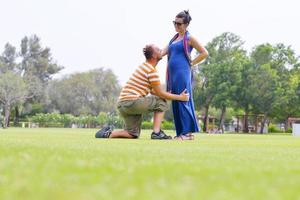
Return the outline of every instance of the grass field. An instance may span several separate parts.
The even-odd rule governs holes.
[[[5,130],[0,130],[0,200],[15,199],[40,199],[81,199],[85,200],[94,199],[112,199],[116,200],[125,199],[162,199],[179,200],[192,199],[218,200],[229,199],[274,200],[278,199],[291,200],[300,199],[300,138],[287,135],[253,135],[231,134],[217,135],[197,134],[195,141],[153,141],[149,139],[150,131],[144,130],[140,139],[136,140],[115,139],[111,140],[94,138],[95,129],[23,129],[10,128]]]

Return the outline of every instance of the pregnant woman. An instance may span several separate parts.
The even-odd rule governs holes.
[[[185,88],[190,95],[189,101],[185,102],[173,100],[172,103],[172,108],[176,130],[176,135],[175,139],[182,140],[190,140],[194,139],[193,132],[199,132],[199,129],[195,114],[194,107],[192,91],[192,78],[191,67],[197,64],[203,60],[208,56],[207,50],[187,31],[187,27],[188,27],[191,20],[191,17],[188,11],[184,11],[176,15],[175,21],[173,21],[175,29],[177,33],[171,40],[166,48],[164,48],[162,52],[162,56],[168,55],[167,80],[167,90],[174,94],[180,94]],[[193,48],[197,50],[199,54],[195,59],[191,60],[190,54]]]

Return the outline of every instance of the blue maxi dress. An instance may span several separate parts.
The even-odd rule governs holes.
[[[198,124],[196,118],[193,100],[192,91],[192,75],[189,62],[186,57],[184,49],[184,44],[183,39],[178,41],[177,41],[170,44],[168,50],[168,68],[167,72],[168,80],[168,89],[171,93],[176,94],[180,94],[186,88],[190,96],[189,101],[186,102],[173,100],[172,103],[172,108],[173,112],[176,131],[177,136],[189,133],[199,132]],[[188,44],[188,50],[190,54],[192,50],[192,47]]]

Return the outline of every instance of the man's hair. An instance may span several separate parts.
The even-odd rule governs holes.
[[[153,53],[154,53],[152,45],[146,45],[143,49],[144,56],[145,56],[147,60],[151,59],[153,57]]]
[[[183,23],[188,24],[189,24],[192,19],[190,15],[188,10],[185,10],[181,12],[176,15],[176,18],[182,18],[183,19]]]

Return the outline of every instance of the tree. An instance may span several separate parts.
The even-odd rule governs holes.
[[[250,85],[248,86],[250,87],[252,91],[256,91],[253,94],[253,110],[264,114],[263,123],[262,121],[260,133],[263,133],[264,127],[268,116],[272,111],[274,108],[276,101],[279,96],[279,78],[277,74],[277,71],[271,68],[269,64],[259,66],[256,72],[254,77],[253,77]]]
[[[32,104],[40,103],[44,100],[46,95],[45,93],[49,80],[51,80],[53,75],[59,72],[63,67],[57,64],[53,59],[50,52],[50,48],[46,47],[44,49],[41,45],[40,37],[34,35],[30,37],[25,36],[21,41],[21,49],[19,55],[22,59],[18,66],[19,73],[24,80],[24,81],[28,83],[28,88],[31,98],[26,99],[24,103],[26,107]],[[19,108],[17,105],[15,108],[15,123],[19,122]]]
[[[270,115],[275,119],[280,122],[285,122],[285,131],[288,131],[288,118],[291,117],[300,117],[300,77],[299,72],[295,71],[291,71],[289,76],[285,82],[284,84],[281,84],[281,88],[279,96],[277,102],[273,111]]]
[[[27,91],[27,86],[23,79],[19,76],[9,71],[5,72],[7,73],[1,73],[0,76],[0,102],[3,104],[4,108],[4,121],[3,126],[4,128],[8,127],[9,123],[10,112],[12,107],[23,101],[27,98],[29,98]]]
[[[293,105],[288,102],[294,102],[297,98],[296,91],[298,84],[298,79],[296,75],[293,78],[291,69],[295,69],[299,65],[298,61],[293,52],[290,48],[282,44],[273,45],[267,44],[263,44],[255,47],[251,54],[251,58],[253,65],[254,69],[256,72],[253,78],[252,84],[256,90],[255,97],[253,100],[253,107],[258,110],[264,114],[264,121],[261,127],[261,134],[265,123],[266,119],[268,115],[275,117],[279,115],[284,113],[290,115],[292,110],[297,110],[295,105],[290,109],[287,107]]]
[[[9,72],[13,73],[17,73],[18,72],[16,66],[17,66],[16,61],[17,57],[16,48],[11,45],[12,44],[7,43],[5,46],[4,51],[0,57],[0,75],[6,76],[4,75]],[[10,105],[9,99],[5,99],[8,97],[3,96],[1,97],[0,95],[0,98],[7,100],[4,106],[5,117],[4,119],[6,120],[10,118],[10,109]],[[3,126],[6,127],[7,127],[8,123],[6,121]],[[3,87],[6,85],[3,81]],[[1,94],[5,94],[4,92]],[[4,81],[6,80],[1,80]],[[1,88],[4,89],[6,88]],[[12,92],[14,91],[9,91]]]
[[[86,114],[97,115],[101,112],[108,112],[112,113],[115,112],[116,105],[117,99],[119,95],[120,89],[116,76],[113,74],[111,70],[105,70],[102,68],[98,69],[83,73],[77,73],[64,78],[60,80],[56,80],[52,81],[48,89],[49,97],[49,109],[56,110],[62,113],[70,113],[77,116],[81,114]]]
[[[17,72],[17,70],[16,65],[17,67],[16,61],[17,57],[16,48],[11,45],[12,44],[7,43],[4,48],[4,51],[0,57],[0,73],[5,73],[9,71],[16,72]]]
[[[63,67],[56,64],[51,57],[50,48],[43,48],[40,43],[40,39],[35,35],[29,37],[24,37],[21,42],[21,48],[20,52],[17,52],[15,47],[14,47],[8,43],[5,46],[4,51],[0,57],[0,74],[10,72],[19,77],[22,78],[26,85],[28,92],[27,98],[25,100],[25,105],[41,102],[45,96],[45,88],[47,85],[49,80],[51,80],[52,76],[60,71]],[[15,104],[15,123],[19,122],[19,104]],[[21,62],[17,62],[19,57],[21,58]]]
[[[277,90],[280,92],[279,96],[275,105],[275,110],[274,108],[273,112],[269,114],[274,118],[280,121],[285,121],[285,129],[287,132],[288,126],[288,117],[299,117],[300,109],[300,95],[299,91],[300,87],[300,76],[299,65],[300,67],[299,57],[296,56],[294,51],[292,50],[290,46],[286,46],[283,44],[278,44],[273,46],[272,60],[271,64],[272,68],[276,70],[278,74],[280,83],[280,90]]]
[[[288,47],[286,47],[282,44],[273,45],[269,44],[263,44],[255,47],[252,51],[249,59],[245,63],[241,71],[241,81],[238,87],[235,99],[235,103],[236,107],[244,109],[245,113],[244,132],[248,132],[248,115],[250,112],[259,113],[263,113],[264,117],[260,132],[262,132],[266,121],[268,117],[278,118],[278,114],[284,111],[289,101],[293,99],[296,100],[296,89],[299,84],[295,75],[291,80],[290,74],[291,68],[295,68],[299,65],[293,51]],[[291,110],[296,111],[295,107]],[[289,97],[288,97],[284,94],[289,94]]]
[[[232,96],[236,93],[237,87],[238,82],[240,82],[240,71],[242,67],[246,54],[242,47],[244,42],[240,39],[241,38],[233,33],[225,32],[208,43],[206,47],[210,55],[203,65],[199,68],[200,74],[199,72],[200,78],[197,80],[202,80],[202,84],[198,85],[202,88],[199,90],[198,88],[199,93],[203,96],[205,111],[204,117],[205,121],[207,120],[208,111],[210,104],[217,108],[221,109],[222,111],[220,118],[220,123],[219,128],[223,129],[224,119],[226,108],[232,104]],[[204,131],[206,131],[206,127],[204,127]],[[206,125],[207,123],[203,123]]]
[[[250,114],[252,107],[253,97],[254,99],[253,94],[255,94],[255,90],[251,87],[248,86],[250,86],[252,82],[252,78],[256,76],[254,74],[255,72],[253,66],[249,57],[248,56],[244,59],[242,67],[240,71],[240,76],[241,78],[237,85],[236,92],[234,93],[233,100],[233,106],[236,110],[241,109],[243,110],[245,116],[244,121],[243,132],[247,133],[249,132],[248,121],[248,115]]]
[[[35,77],[39,80],[40,80],[42,84],[44,84],[51,80],[52,76],[53,75],[57,73],[64,68],[55,62],[54,62],[52,56],[51,58],[50,48],[46,47],[46,48],[41,47],[40,40],[39,36],[34,35],[28,38],[26,35],[22,40],[21,43],[21,48],[20,55],[22,59],[22,60],[19,66],[19,69],[22,75],[25,79],[30,79],[31,77]]]

